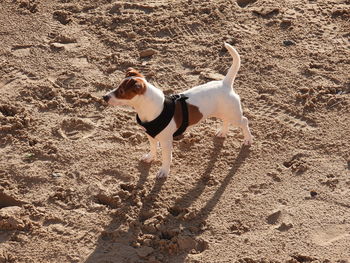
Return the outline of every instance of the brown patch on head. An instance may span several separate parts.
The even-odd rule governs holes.
[[[137,95],[141,95],[145,93],[146,89],[146,85],[143,80],[139,79],[135,79],[131,78],[133,79],[124,79],[117,89],[114,92],[115,97],[118,99],[124,99],[129,100],[136,96]]]
[[[203,114],[199,111],[198,107],[193,105],[189,103],[187,103],[188,109],[188,118],[189,126],[193,125],[197,123],[203,118]],[[175,109],[174,118],[176,125],[177,129],[178,128],[181,126],[183,119],[183,113],[181,103],[180,101],[176,101]]]
[[[129,67],[126,72],[125,78],[126,77],[133,77],[131,76],[139,77],[143,78],[144,76],[136,70],[134,68],[130,67]]]

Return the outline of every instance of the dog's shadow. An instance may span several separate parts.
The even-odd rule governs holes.
[[[197,238],[205,230],[201,230],[202,226],[206,224],[206,220],[216,206],[239,168],[249,155],[250,151],[250,146],[242,146],[230,170],[220,183],[218,187],[212,196],[204,205],[201,209],[190,216],[190,219],[184,219],[181,215],[178,219],[176,212],[175,214],[171,212],[173,210],[180,212],[183,211],[187,212],[191,210],[191,205],[200,198],[207,186],[205,182],[207,177],[209,177],[213,170],[220,154],[223,144],[223,139],[215,138],[214,141],[214,147],[212,150],[208,163],[201,176],[194,187],[176,201],[166,218],[163,220],[164,224],[160,229],[180,229],[187,225],[189,229],[185,227],[184,231],[191,232],[190,237],[196,242],[195,253],[200,253],[207,249],[207,243]],[[186,261],[189,252],[193,252],[193,249],[186,249],[188,250],[179,251],[176,256],[169,255],[169,261],[179,263],[187,262]]]
[[[137,183],[132,187],[134,191],[130,193],[130,196],[123,200],[122,205],[118,209],[117,216],[113,216],[111,221],[104,229],[96,242],[96,247],[94,251],[86,258],[84,262],[88,263],[105,262],[121,262],[116,256],[114,252],[110,253],[106,252],[106,248],[110,247],[114,245],[119,236],[118,229],[123,225],[128,224],[128,215],[135,205],[135,201],[133,199],[133,193],[143,190],[148,178],[151,164],[140,161],[139,162],[137,167],[140,175]]]
[[[131,200],[124,202],[124,205],[118,209],[118,214],[104,230],[97,242],[97,245],[93,253],[84,261],[88,263],[99,262],[104,262],[108,259],[112,262],[123,262],[115,257],[115,252],[106,250],[107,247],[112,248],[121,241],[119,237],[116,233],[121,226],[127,224],[132,225],[129,229],[129,239],[129,244],[137,243],[137,237],[148,233],[142,229],[143,222],[149,218],[153,218],[152,210],[156,210],[159,205],[155,202],[163,199],[158,196],[162,188],[167,179],[156,179],[150,191],[146,194],[139,195],[142,201],[137,214],[132,216],[134,219],[132,223],[129,222],[128,215],[135,205]],[[168,208],[169,213],[163,216],[157,227],[159,233],[153,233],[160,239],[171,239],[166,232],[161,229],[181,229],[184,223],[183,218],[176,218],[173,211],[180,207],[182,212],[188,210],[195,201],[199,199],[207,186],[204,179],[210,176],[220,155],[224,140],[219,138],[214,138],[213,145],[206,167],[201,176],[194,186],[185,194],[175,201],[174,205]],[[249,147],[242,146],[230,170],[212,196],[199,211],[196,212],[186,224],[200,224],[205,221],[218,203],[225,190],[241,165],[249,155]],[[164,254],[164,258],[172,262],[185,262],[188,254],[190,250],[177,251],[176,256],[165,253],[164,248],[159,247],[157,242],[152,245],[155,250],[155,254]],[[139,179],[134,188],[137,191],[144,191],[147,186],[147,180],[151,165],[140,162],[138,168],[140,175]],[[203,232],[199,230],[191,233],[191,238],[195,238]],[[199,244],[197,248],[199,253],[206,249],[206,245]],[[110,237],[106,237],[106,233],[110,233]]]

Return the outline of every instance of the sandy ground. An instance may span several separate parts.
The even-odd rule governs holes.
[[[189,0],[117,1],[49,0],[1,0],[0,8],[0,262],[154,262],[239,262],[244,263],[267,262],[350,262],[350,0],[302,0],[284,1],[262,0],[219,0],[211,1]],[[161,161],[148,165],[138,161],[148,149],[147,138],[135,121],[133,109],[106,107],[99,97],[121,81],[127,68],[131,66],[140,70],[148,80],[169,95],[224,76],[232,60],[222,44],[226,41],[234,45],[241,55],[242,65],[235,83],[235,89],[241,96],[245,114],[249,119],[255,142],[251,147],[242,147],[241,131],[232,129],[224,141],[214,136],[221,123],[216,120],[206,120],[186,133],[183,139],[174,143],[174,157],[170,177],[165,180],[156,180],[155,176]]]

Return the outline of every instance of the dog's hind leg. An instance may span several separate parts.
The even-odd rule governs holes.
[[[248,123],[248,119],[246,117],[242,116],[243,117],[239,120],[236,120],[232,122],[232,125],[236,127],[240,127],[242,129],[244,137],[244,145],[251,145],[253,141],[253,137],[251,134]]]

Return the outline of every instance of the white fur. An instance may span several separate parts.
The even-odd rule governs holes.
[[[242,110],[239,95],[235,93],[232,86],[235,78],[240,66],[240,58],[236,50],[230,45],[225,42],[225,46],[233,58],[233,63],[223,81],[214,81],[195,87],[183,92],[188,98],[187,102],[197,107],[203,115],[202,120],[209,117],[215,117],[223,120],[223,127],[217,132],[217,136],[225,137],[229,129],[229,125],[242,128],[244,136],[244,144],[248,145],[252,143],[252,136],[249,129],[247,118],[242,116]],[[164,98],[163,92],[149,83],[144,79],[142,79],[145,83],[147,87],[146,92],[142,95],[138,95],[130,100],[121,100],[112,96],[109,102],[112,105],[129,105],[134,107],[140,118],[143,122],[153,121],[161,112],[163,108]],[[157,144],[159,141],[162,151],[162,166],[156,177],[164,177],[168,175],[170,170],[170,165],[172,157],[172,148],[173,134],[177,129],[174,118],[165,129],[154,138],[148,136],[150,144],[150,152],[142,157],[143,162],[152,162],[156,157]]]

